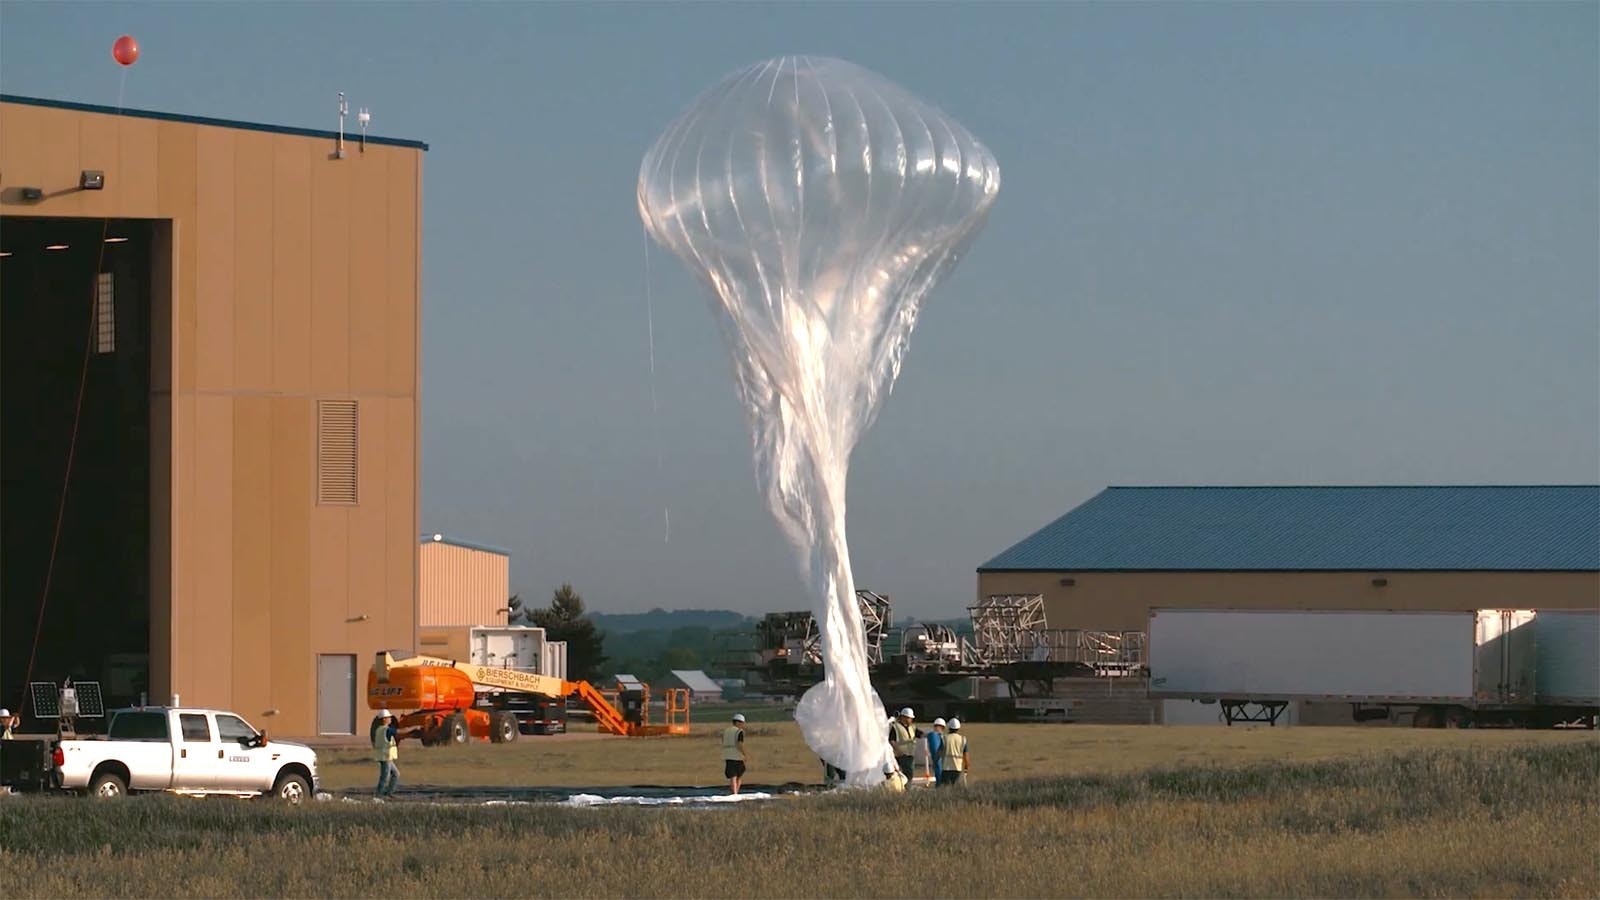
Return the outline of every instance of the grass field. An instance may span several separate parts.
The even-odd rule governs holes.
[[[1271,760],[1321,760],[1410,749],[1593,742],[1594,733],[1504,730],[1445,730],[1398,728],[1229,728],[1218,726],[1173,727],[1024,724],[970,724],[963,729],[972,745],[973,781],[1136,772],[1160,766],[1238,765]],[[402,792],[405,785],[602,787],[636,785],[710,786],[723,781],[718,736],[723,724],[700,723],[689,738],[625,738],[578,732],[557,737],[524,737],[509,745],[478,743],[457,747],[423,748],[414,741],[401,744]],[[752,723],[747,730],[747,746],[751,759],[747,780],[754,784],[821,783],[821,766],[802,741],[797,726],[792,722]],[[333,791],[371,789],[376,771],[366,749],[321,751],[320,774],[324,786]]]
[[[1141,729],[1158,746],[1177,734],[1237,763],[985,782],[965,791],[863,792],[787,798],[712,810],[332,803],[297,809],[256,802],[139,798],[106,804],[71,798],[10,798],[0,801],[0,863],[8,896],[283,896],[840,897],[1487,896],[1600,896],[1599,743],[1589,738],[1527,742],[1484,731],[1407,736],[1414,749],[1323,761],[1244,761],[1203,729]],[[1227,742],[1250,742],[1254,758],[1311,753],[1310,734],[1348,742],[1354,738],[1311,728],[1224,734]],[[1139,766],[1112,748],[1141,757],[1156,753],[1131,735],[1109,732],[1082,745],[1106,772]]]

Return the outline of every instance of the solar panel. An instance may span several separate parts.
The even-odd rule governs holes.
[[[55,684],[48,682],[31,682],[29,686],[35,717],[41,719],[54,719],[60,716],[59,688]]]
[[[74,684],[77,695],[78,717],[85,718],[103,718],[105,714],[104,702],[100,684],[96,682],[78,682]]]

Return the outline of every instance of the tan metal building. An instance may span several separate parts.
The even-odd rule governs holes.
[[[1144,632],[1152,607],[1467,610],[1498,607],[1589,609],[1600,607],[1600,485],[1571,486],[1373,487],[1111,487],[982,565],[977,572],[977,599],[1010,595],[1041,595],[1047,628]]]
[[[27,679],[100,678],[111,704],[147,696],[231,708],[278,734],[353,733],[366,663],[377,649],[416,646],[421,186],[423,143],[372,138],[340,145],[331,133],[6,96],[0,98],[0,305],[4,310],[4,561],[3,696],[16,710]]]
[[[474,627],[504,625],[508,623],[509,577],[510,552],[498,548],[457,540],[441,534],[422,535],[419,557],[419,644],[422,653],[469,662],[472,648],[470,635]]]

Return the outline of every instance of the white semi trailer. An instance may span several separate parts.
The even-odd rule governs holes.
[[[1150,697],[1217,702],[1227,723],[1246,721],[1275,724],[1290,702],[1349,702],[1357,721],[1409,715],[1417,727],[1465,726],[1472,724],[1546,727],[1565,722],[1592,722],[1600,707],[1600,615],[1595,611],[1541,611],[1526,609],[1463,611],[1418,611],[1153,609],[1149,622]]]

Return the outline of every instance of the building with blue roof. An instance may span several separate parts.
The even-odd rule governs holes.
[[[978,596],[1041,595],[1048,629],[1144,631],[1151,607],[1375,609],[1594,608],[1600,605],[1600,485],[1508,485],[1504,486],[1380,486],[1110,487],[984,562],[977,570]]]

